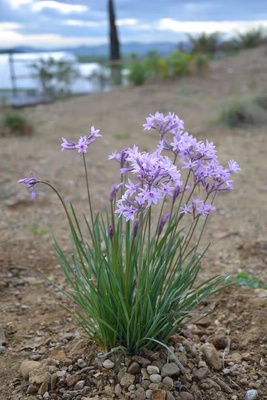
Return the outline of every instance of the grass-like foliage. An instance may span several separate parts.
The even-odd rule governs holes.
[[[203,53],[212,55],[216,53],[220,48],[222,40],[222,35],[218,32],[214,32],[210,34],[204,32],[197,36],[193,36],[192,34],[187,34],[190,44],[192,53]]]
[[[14,135],[18,135],[16,136],[23,135],[29,135],[33,133],[34,129],[33,125],[29,122],[27,118],[20,113],[13,111],[6,111],[1,121],[1,132],[3,136]]]
[[[78,142],[63,140],[62,150],[75,150],[81,154],[85,173],[85,185],[88,197],[89,219],[85,216],[83,222],[79,220],[73,206],[68,207],[55,187],[48,182],[37,179],[34,174],[19,181],[32,190],[32,197],[35,198],[35,185],[42,183],[48,185],[58,196],[64,209],[70,228],[72,249],[70,255],[64,251],[55,239],[55,245],[58,258],[71,289],[66,293],[78,307],[76,316],[87,335],[99,344],[104,352],[120,349],[132,354],[137,354],[142,347],[155,348],[161,343],[166,344],[171,335],[179,331],[185,322],[190,319],[192,311],[205,299],[227,285],[226,276],[216,276],[204,281],[199,278],[201,263],[206,249],[200,249],[200,241],[208,216],[215,208],[213,204],[215,197],[218,193],[232,188],[230,175],[240,169],[236,162],[231,160],[226,168],[219,164],[213,143],[198,141],[184,130],[184,122],[172,113],[165,115],[158,113],[147,118],[143,129],[157,131],[159,135],[157,149],[151,153],[139,151],[137,146],[112,153],[108,158],[119,163],[120,181],[111,188],[109,199],[110,211],[103,214],[95,213],[92,206],[86,155],[88,148],[100,134],[92,125],[90,135],[80,137]]]

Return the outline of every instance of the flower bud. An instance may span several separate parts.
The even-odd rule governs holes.
[[[165,216],[162,217],[160,222],[159,224],[158,231],[158,235],[160,235],[161,234],[166,223],[171,214],[169,211]]]
[[[114,232],[114,230],[113,225],[110,225],[109,228],[109,237],[112,239]]]

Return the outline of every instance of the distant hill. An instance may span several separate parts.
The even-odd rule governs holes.
[[[69,51],[73,53],[78,56],[84,55],[95,56],[108,56],[109,52],[109,48],[108,45],[100,45],[96,46],[85,46],[51,49],[52,48],[43,49],[26,46],[18,46],[13,48],[7,49],[0,49],[0,54],[9,52],[16,53],[31,53],[45,51]],[[121,44],[121,51],[123,55],[129,55],[133,53],[137,54],[138,56],[142,56],[146,54],[150,51],[155,50],[161,54],[166,55],[175,50],[178,45],[170,42],[141,43],[137,42],[132,42],[128,43]]]

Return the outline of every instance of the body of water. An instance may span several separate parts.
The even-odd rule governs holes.
[[[57,61],[62,60],[72,63],[77,73],[77,77],[68,86],[69,91],[73,94],[83,94],[104,91],[109,91],[114,85],[111,79],[111,73],[110,69],[105,67],[98,63],[93,63],[81,64],[77,62],[76,58],[72,53],[66,52],[54,52],[52,53],[29,53],[13,54],[11,60],[9,54],[4,54],[0,55],[0,96],[7,103],[16,105],[26,101],[26,97],[34,102],[38,102],[44,97],[41,83],[39,79],[33,76],[34,72],[32,64],[37,62],[41,59],[46,60],[52,58]],[[122,80],[121,84],[127,84],[127,71],[122,69]],[[57,88],[58,84],[54,79],[53,85]]]

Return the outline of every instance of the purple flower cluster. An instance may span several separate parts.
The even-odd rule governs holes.
[[[99,132],[101,131],[97,129],[95,129],[94,125],[93,127],[92,125],[90,134],[86,136],[81,136],[76,144],[74,141],[68,141],[64,138],[62,138],[62,145],[61,143],[62,150],[78,150],[78,153],[85,153],[87,152],[87,148],[94,142],[96,137],[102,136]]]
[[[217,158],[215,146],[212,142],[208,142],[198,141],[196,138],[184,131],[184,126],[179,117],[169,113],[165,118],[162,113],[156,113],[154,117],[151,114],[143,128],[148,129],[155,128],[160,134],[161,139],[158,145],[159,151],[165,150],[169,150],[173,152],[176,159],[179,158],[182,168],[187,169],[192,173],[195,185],[200,183],[204,188],[207,195],[218,190],[228,190],[233,188],[230,178],[231,173],[238,173],[240,169],[239,165],[234,160],[228,161],[228,169],[221,166]],[[169,142],[166,137],[167,132],[173,135],[173,139]]]
[[[150,154],[146,152],[139,152],[135,145],[133,148],[125,149],[123,153],[124,161],[124,165],[121,169],[121,173],[126,175],[130,172],[135,176],[135,183],[129,177],[125,185],[126,189],[122,197],[117,203],[117,208],[114,212],[124,216],[126,220],[134,220],[137,213],[142,212],[153,204],[156,204],[167,196],[173,196],[175,191],[180,190],[182,183],[180,173],[172,162],[169,157],[161,155],[159,151]],[[114,156],[115,160],[120,161],[120,157]]]
[[[35,184],[40,183],[40,180],[37,179],[34,172],[31,171],[30,174],[31,176],[28,178],[24,178],[19,180],[18,183],[22,183],[27,185],[27,188],[31,189],[31,196],[33,200],[36,197],[35,188],[34,189]]]
[[[238,173],[240,168],[236,162],[232,160],[228,162],[228,168],[224,168],[218,161],[214,144],[210,142],[199,141],[194,137],[184,130],[184,123],[177,115],[170,113],[165,116],[159,112],[146,118],[146,122],[143,126],[145,130],[155,129],[159,132],[160,138],[156,151],[152,154],[139,152],[136,146],[131,149],[126,149],[121,153],[113,152],[108,159],[114,159],[121,164],[121,174],[132,173],[135,177],[135,183],[129,177],[125,186],[126,190],[121,199],[117,201],[117,208],[115,212],[129,220],[135,220],[136,214],[143,211],[152,205],[157,203],[168,195],[173,197],[173,201],[186,190],[191,189],[191,199],[179,210],[184,214],[190,214],[195,218],[201,215],[207,215],[216,208],[206,201],[210,195],[222,190],[232,189],[231,173]],[[170,158],[160,154],[165,150],[171,151],[174,155],[175,163],[179,163],[181,168],[187,170],[192,182],[191,187],[187,185],[183,188],[180,172]],[[205,200],[193,199],[192,195],[196,187],[203,187]],[[171,134],[173,138],[169,141],[166,134]]]

